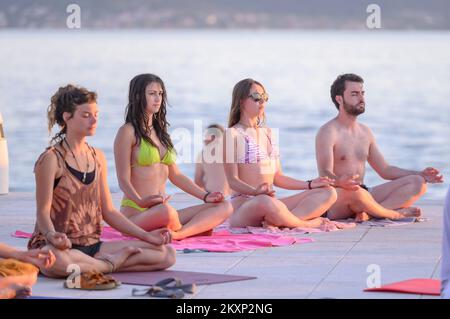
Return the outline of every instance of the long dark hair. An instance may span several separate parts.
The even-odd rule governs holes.
[[[263,88],[264,92],[266,91],[263,85],[259,82],[251,78],[247,78],[240,81],[234,86],[232,96],[232,101],[230,110],[228,123],[228,127],[232,127],[240,121],[241,111],[241,101],[249,96],[252,85],[255,84]],[[263,119],[258,119],[258,125],[264,124],[265,120],[265,114]]]
[[[137,144],[139,144],[141,138],[145,139],[149,143],[156,147],[150,136],[150,131],[149,127],[152,126],[161,143],[168,149],[173,149],[173,144],[167,130],[170,125],[166,119],[167,92],[166,91],[165,86],[161,78],[152,74],[141,74],[136,76],[131,80],[129,88],[128,104],[125,111],[125,123],[130,123],[134,128]],[[149,119],[148,113],[146,111],[147,106],[146,93],[146,86],[154,82],[159,83],[163,91],[161,106],[158,112],[154,114],[153,118]]]
[[[67,127],[63,117],[63,113],[66,112],[71,114],[70,118],[72,118],[77,106],[86,103],[91,103],[96,102],[97,96],[95,92],[87,90],[86,88],[80,87],[70,84],[59,88],[51,98],[51,104],[49,105],[47,110],[48,126],[49,134],[54,125],[58,124],[62,129],[51,139],[50,144],[56,144],[63,140],[67,132]]]

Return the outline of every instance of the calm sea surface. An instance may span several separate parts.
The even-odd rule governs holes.
[[[360,74],[365,80],[366,98],[366,113],[359,118],[372,128],[382,151],[389,162],[403,168],[418,169],[433,166],[443,171],[448,181],[450,173],[450,32],[310,32],[288,31],[65,31],[0,31],[0,111],[3,115],[9,150],[11,191],[34,191],[33,163],[48,143],[46,112],[50,97],[58,87],[70,83],[76,83],[98,92],[99,98],[100,118],[96,136],[89,139],[91,144],[104,150],[108,159],[110,188],[118,192],[113,155],[113,139],[118,128],[123,122],[129,81],[136,73],[156,73],[165,81],[171,107],[167,110],[172,132],[192,133],[192,141],[195,125],[206,126],[213,122],[226,125],[233,85],[242,78],[252,77],[263,83],[271,97],[266,109],[269,126],[280,129],[280,144],[283,169],[289,175],[303,179],[317,176],[314,154],[314,137],[319,127],[337,114],[329,96],[329,87],[338,74],[349,72]],[[426,199],[441,200],[448,185],[447,181],[442,185],[430,185]],[[365,182],[369,185],[377,185],[382,181],[369,166]],[[179,166],[188,176],[193,177],[194,165],[183,163]],[[192,149],[183,151],[194,160],[196,150],[192,142]],[[175,144],[181,144],[179,137],[184,135],[176,134]],[[278,190],[279,194],[292,194],[287,191]],[[168,192],[176,192],[171,185]]]

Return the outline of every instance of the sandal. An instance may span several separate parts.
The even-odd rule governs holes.
[[[196,289],[196,285],[194,283],[190,284],[182,284],[181,280],[177,278],[167,278],[158,282],[154,285],[149,288],[143,289],[138,289],[134,288],[132,291],[132,296],[143,296],[148,295],[152,297],[164,297],[168,298],[179,299],[183,297],[186,292],[190,294],[195,293]]]
[[[166,298],[179,299],[183,298],[185,294],[184,293],[181,289],[165,288],[164,288],[157,286],[150,286],[152,287],[148,288],[142,290],[134,288],[133,288],[132,292],[132,296],[144,296],[148,295],[152,297]]]
[[[167,278],[160,281],[155,284],[157,286],[165,288],[177,288],[182,290],[183,292],[187,293],[192,294],[196,292],[196,287],[195,283],[187,284],[183,284],[181,280],[180,279],[175,277],[170,277],[172,278]]]
[[[121,285],[121,283],[112,277],[97,271],[90,271],[81,274],[79,280],[79,287],[77,287],[76,283],[71,282],[67,280],[64,283],[64,287],[70,289],[93,290],[106,290],[115,288]]]

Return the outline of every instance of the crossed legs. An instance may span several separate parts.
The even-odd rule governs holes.
[[[100,251],[93,257],[91,257],[78,250],[72,249],[64,250],[60,250],[50,245],[45,246],[43,249],[50,250],[55,254],[56,260],[55,264],[49,269],[41,268],[40,271],[46,276],[56,278],[63,278],[68,276],[68,266],[73,265],[77,265],[82,273],[89,271],[97,271],[106,273],[111,272],[113,266],[115,272],[128,271],[150,271],[164,269],[172,266],[175,262],[175,252],[173,248],[169,246],[157,246],[137,240],[125,241],[104,242],[101,247]]]
[[[295,227],[318,227],[323,223],[319,217],[326,212],[336,199],[336,193],[334,189],[330,187],[316,189],[307,191],[282,199],[277,199],[264,194],[249,198],[243,196],[235,197],[232,201],[234,212],[230,219],[230,223],[231,227],[261,226],[263,222],[274,226],[294,228]]]
[[[418,217],[421,213],[420,209],[411,206],[426,190],[425,180],[420,175],[410,175],[399,179],[382,184],[371,189],[370,193],[361,188],[356,191],[350,191],[339,188],[337,190],[338,198],[334,205],[329,209],[328,216],[331,219],[342,219],[358,216],[361,214],[366,214],[372,217],[379,218],[399,219],[407,217]]]
[[[166,227],[172,231],[172,238],[177,240],[209,231],[223,222],[232,214],[232,205],[225,201],[220,203],[210,203],[202,204],[177,210],[167,203],[156,205],[143,212],[139,212],[133,208],[127,207],[122,207],[122,212],[133,222],[140,227],[147,231],[156,229]]]

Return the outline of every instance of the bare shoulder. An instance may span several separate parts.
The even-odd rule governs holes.
[[[95,155],[96,153],[98,159],[102,166],[106,164],[106,158],[104,153],[101,149],[92,147],[95,152]]]
[[[225,132],[223,136],[227,138],[235,138],[237,135],[237,129],[234,127],[230,127],[225,129]]]
[[[135,130],[131,123],[126,123],[120,127],[117,134],[117,135],[121,134],[120,135],[131,137],[134,137],[135,133]]]
[[[126,123],[120,127],[116,135],[114,143],[115,147],[116,148],[129,147],[129,145],[134,145],[137,143],[135,134],[135,130],[131,123]]]
[[[230,127],[229,127],[225,129],[225,132],[236,133],[237,128],[234,126]]]
[[[335,135],[337,131],[338,126],[336,121],[334,120],[336,119],[332,119],[320,127],[318,131],[317,136],[318,138],[323,137],[331,137]]]
[[[53,147],[49,147],[43,152],[42,152],[38,158],[35,163],[34,170],[35,173],[43,172],[48,173],[57,171],[60,165],[58,162],[58,156],[56,153],[55,147],[51,146]]]
[[[57,157],[55,147],[48,147],[45,151],[40,154],[36,162],[36,164],[51,165],[55,164],[56,166],[58,158]]]

